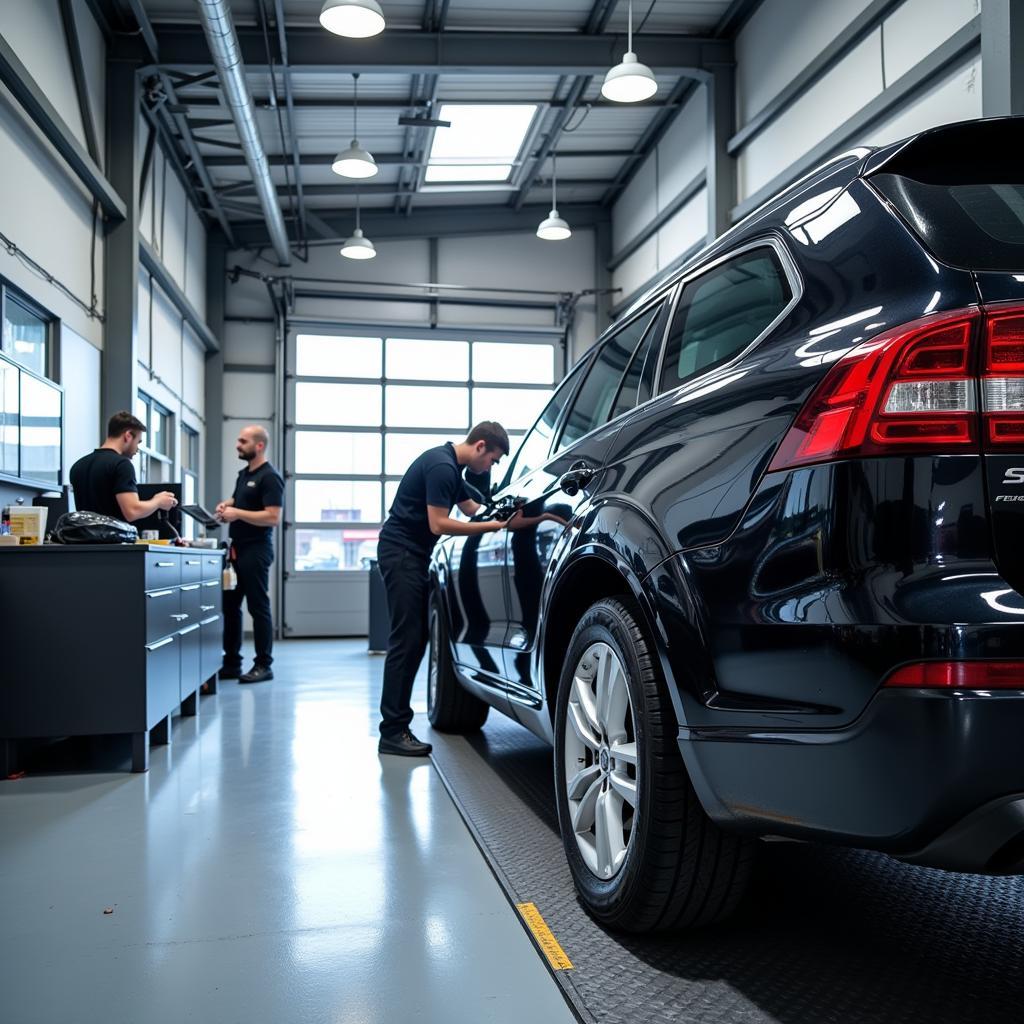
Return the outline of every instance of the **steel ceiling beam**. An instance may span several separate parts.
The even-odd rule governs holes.
[[[339,182],[338,184],[322,185],[306,185],[305,195],[310,198],[337,197],[354,197],[357,189],[361,195],[405,195],[413,191],[412,182],[386,184],[374,183],[358,185]],[[605,187],[608,182],[603,178],[592,179],[566,178],[559,181],[560,186],[570,187],[574,186]],[[237,183],[230,186],[230,195],[234,198],[253,196],[257,194],[254,185],[247,183]],[[460,194],[475,191],[487,194],[503,191],[515,192],[514,186],[509,185],[498,188],[490,187],[475,189],[471,187],[459,190]],[[278,198],[287,198],[291,193],[286,185],[276,185]],[[441,190],[428,189],[423,195],[441,194]],[[538,187],[544,186],[549,179],[544,179],[536,183]]]
[[[344,110],[353,108],[354,104],[352,99],[329,96],[295,98],[294,103],[296,109]],[[359,109],[393,110],[397,112],[412,108],[419,111],[428,107],[428,100],[418,99],[412,101],[399,99],[359,99]],[[594,110],[611,110],[615,111],[670,107],[669,101],[653,99],[625,105],[601,99],[588,101]],[[440,102],[481,103],[513,102],[519,104],[545,105],[551,109],[561,109],[567,101],[547,98],[530,98],[517,97],[503,100],[468,101],[461,99]],[[196,97],[179,97],[178,102],[188,107],[203,108],[224,107],[223,99],[214,95]],[[272,106],[269,96],[260,96],[253,99],[255,107],[271,110]]]
[[[630,157],[636,156],[635,149],[597,149],[593,150],[569,150],[556,154],[563,159],[596,159]],[[244,158],[240,155],[204,155],[205,164],[210,168],[228,168],[245,166]],[[376,163],[383,166],[406,165],[416,165],[416,158],[401,152],[392,153],[373,153]],[[337,152],[302,153],[302,167],[309,168],[319,166],[328,167],[334,158]],[[267,154],[270,165],[280,166],[291,162],[292,158],[290,154]],[[537,153],[532,153],[530,159],[535,157]]]
[[[361,216],[363,231],[374,240],[487,235],[515,232],[534,231],[542,205],[531,204],[518,211],[506,205],[418,207],[415,218],[409,218],[389,210],[364,209]],[[575,228],[584,228],[611,221],[609,211],[595,203],[563,204],[562,211]],[[322,244],[340,243],[352,233],[352,210],[317,211],[322,230],[332,233]],[[235,222],[235,232],[241,244],[250,247],[269,245],[265,224],[258,220]]]
[[[340,67],[349,72],[412,74],[513,74],[601,75],[620,60],[626,37],[612,34],[576,35],[554,32],[432,32],[391,30],[369,43],[333,35],[318,26],[286,29],[290,66],[295,71],[337,74]],[[732,41],[676,34],[655,34],[636,37],[636,49],[643,54],[645,63],[661,73],[682,74],[709,70],[713,66],[734,61]],[[164,24],[156,30],[162,61],[169,67],[203,70],[213,66],[202,28],[193,25]],[[250,71],[267,71],[266,57],[261,34],[257,28],[238,27],[241,60]],[[131,36],[117,36],[111,44],[111,59],[146,59],[143,41]]]

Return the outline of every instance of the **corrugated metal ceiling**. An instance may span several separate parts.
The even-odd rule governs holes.
[[[280,156],[290,157],[293,135],[302,159],[302,186],[314,189],[335,186],[329,195],[306,194],[309,209],[349,208],[354,202],[355,187],[332,174],[329,155],[348,145],[353,133],[353,77],[341,67],[327,71],[292,70],[290,76],[295,108],[293,124],[286,112],[283,73],[249,72],[246,77],[257,107],[257,119],[265,149],[274,162],[273,179],[283,187],[287,177]],[[681,82],[675,75],[657,75],[658,94],[645,104],[621,107],[600,99],[600,75],[592,78],[581,108],[573,112],[557,139],[560,203],[596,202],[610,194],[607,187],[637,162],[630,158],[656,122],[661,125],[673,112],[664,103]],[[391,73],[360,75],[359,139],[368,150],[391,158],[368,185],[409,187],[415,183],[431,132],[398,125],[398,117],[421,109],[433,86],[432,76]],[[575,77],[536,73],[459,74],[448,71],[435,81],[438,102],[485,103],[535,102],[542,105],[538,129],[530,138],[523,164],[512,177],[518,183],[526,173],[537,179],[526,198],[529,203],[543,203],[550,190],[551,160],[534,167],[554,125],[564,122],[562,103],[576,81]],[[595,0],[449,0],[445,32],[491,30],[580,33],[595,8]],[[654,0],[634,0],[634,25],[645,21],[643,35],[670,33],[711,36],[731,5],[729,0]],[[216,186],[248,180],[241,153],[224,144],[238,141],[233,125],[196,127],[202,157],[213,159],[209,170]],[[501,205],[515,202],[517,190],[418,192],[416,205]],[[427,15],[443,6],[438,0],[381,0],[390,29],[420,29]],[[178,100],[191,106],[189,116],[197,121],[228,118],[227,110],[219,105],[220,91],[207,83],[178,88]],[[177,23],[199,24],[194,0],[141,0],[159,36],[162,24]],[[257,25],[256,4],[263,1],[271,27],[271,51],[277,55],[273,0],[229,0],[238,26]],[[288,28],[315,27],[322,0],[282,0]],[[627,0],[618,0],[610,13],[606,34],[625,34]],[[408,201],[365,189],[364,205],[384,208]],[[278,112],[269,101],[276,85]],[[232,209],[230,216],[244,219],[247,215]],[[635,48],[643,61],[642,39]],[[295,176],[289,158],[287,178]]]

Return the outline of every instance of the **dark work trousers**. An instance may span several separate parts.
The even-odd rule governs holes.
[[[384,736],[395,736],[408,729],[413,717],[410,702],[414,679],[425,652],[428,640],[428,562],[426,556],[383,541],[378,547],[378,563],[386,589],[390,621],[389,645],[384,667],[382,692],[380,733]]]
[[[238,587],[223,593],[224,633],[224,669],[236,669],[241,667],[242,617],[242,603],[243,597],[253,621],[256,665],[268,667],[272,664],[273,627],[269,591],[269,572],[275,555],[270,539],[239,544],[232,542],[235,552],[234,566],[238,579]]]

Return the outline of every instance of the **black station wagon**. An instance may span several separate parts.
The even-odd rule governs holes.
[[[634,931],[701,925],[724,917],[743,893],[756,837],[808,839],[881,850],[910,862],[970,872],[1015,873],[1024,867],[1024,176],[1019,160],[1024,119],[1003,118],[945,126],[878,150],[858,149],[831,160],[749,217],[635,304],[566,377],[510,462],[493,503],[523,502],[515,529],[439,543],[432,565],[429,718],[442,731],[478,730],[492,706],[553,743],[555,790],[565,852],[582,901],[599,922]]]

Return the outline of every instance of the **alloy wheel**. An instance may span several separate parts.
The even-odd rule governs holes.
[[[599,642],[586,649],[575,667],[566,717],[564,753],[565,785],[573,831],[579,850],[589,870],[601,879],[610,879],[617,873],[625,859],[633,835],[639,782],[634,710],[629,691],[625,668],[615,651],[608,644]]]

